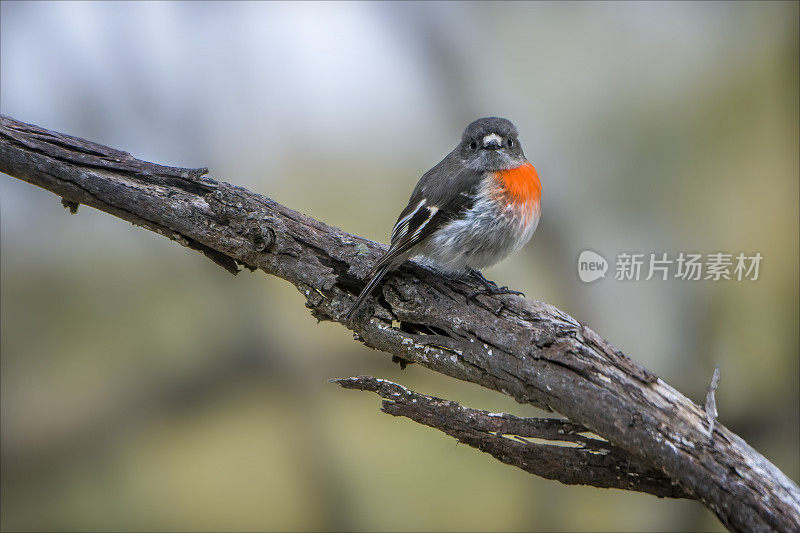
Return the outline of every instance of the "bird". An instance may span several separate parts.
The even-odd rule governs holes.
[[[480,294],[521,294],[486,279],[481,272],[522,248],[531,238],[540,220],[541,184],[535,167],[526,159],[514,124],[505,118],[487,117],[473,121],[465,128],[461,140],[453,150],[420,178],[391,232],[389,248],[377,261],[369,273],[369,280],[346,314],[346,319],[350,319],[386,274],[396,269],[407,259],[419,258],[422,263],[452,279],[462,279],[469,276],[479,282],[484,288],[469,294],[467,301]]]

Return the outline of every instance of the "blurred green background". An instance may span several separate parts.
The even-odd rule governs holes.
[[[18,119],[123,149],[142,159],[180,166],[208,166],[213,177],[244,186],[345,230],[384,242],[418,177],[454,146],[468,121],[493,114],[513,119],[543,182],[543,219],[530,245],[486,274],[571,313],[697,402],[702,402],[715,364],[720,364],[719,418],[796,481],[800,479],[798,369],[798,3],[491,3],[446,4],[342,3],[4,3],[0,4],[0,111]],[[2,530],[720,530],[720,524],[699,504],[617,491],[565,486],[514,470],[433,430],[382,414],[375,395],[341,390],[326,379],[368,373],[479,408],[533,416],[537,410],[413,365],[402,373],[387,355],[365,349],[341,326],[314,323],[293,286],[259,272],[231,276],[197,253],[85,206],[72,217],[52,194],[3,175],[0,179],[2,362]],[[576,256],[587,247],[613,261],[618,252],[760,252],[764,257],[758,282],[603,281],[583,285],[576,276]]]

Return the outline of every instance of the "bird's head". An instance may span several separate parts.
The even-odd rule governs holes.
[[[462,136],[462,140],[459,147],[461,155],[468,167],[478,171],[493,171],[506,170],[518,167],[526,162],[518,136],[517,128],[507,119],[493,117],[479,119],[468,125]]]

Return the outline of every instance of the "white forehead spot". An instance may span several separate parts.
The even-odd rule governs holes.
[[[486,135],[483,139],[483,146],[486,146],[494,142],[500,145],[502,145],[502,139],[499,135],[495,133],[490,133],[492,134]]]

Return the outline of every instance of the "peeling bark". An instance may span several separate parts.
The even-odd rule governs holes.
[[[727,528],[744,531],[800,531],[800,489],[789,478],[722,424],[716,423],[709,437],[706,412],[655,375],[641,367],[580,322],[548,304],[511,295],[478,297],[477,303],[465,304],[466,295],[477,288],[466,282],[447,280],[420,266],[408,262],[389,277],[350,323],[344,320],[345,313],[364,282],[367,271],[386,247],[330,226],[245,189],[205,177],[207,170],[167,167],[138,160],[124,152],[3,117],[0,121],[0,171],[56,193],[71,208],[86,204],[146,228],[199,251],[233,274],[242,266],[281,277],[294,284],[306,298],[306,305],[317,319],[337,321],[354,331],[357,339],[369,346],[441,373],[508,394],[520,402],[556,411],[607,440],[646,468],[659,469],[687,495],[697,499],[713,511]]]

